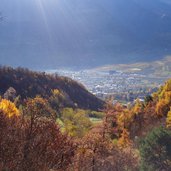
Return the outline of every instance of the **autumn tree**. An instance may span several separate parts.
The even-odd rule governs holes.
[[[131,144],[131,142],[128,130],[124,129],[121,134],[121,136],[118,140],[118,146],[122,148],[129,147]]]
[[[53,91],[52,89],[52,94],[48,99],[48,101],[50,105],[57,113],[57,117],[61,117],[60,109],[66,107],[64,106],[68,106],[72,107],[74,105],[71,101],[68,95],[60,90],[58,89],[54,89]]]
[[[165,84],[165,85],[160,88],[158,94],[158,102],[156,106],[156,111],[157,115],[161,117],[166,116],[170,109],[171,103],[171,80],[168,80]]]
[[[11,115],[11,111],[10,113],[6,113],[7,111],[0,110],[0,170],[2,170],[7,171],[5,170],[13,171],[11,170],[17,171],[19,166],[18,165],[19,163],[22,159],[22,144],[21,146],[22,132],[21,125],[19,122],[19,117],[15,115]]]
[[[102,170],[109,171],[125,171],[129,170],[132,171],[136,171],[138,168],[138,158],[133,149],[122,149],[117,146],[117,145],[113,144],[111,140],[107,138],[105,138],[100,134],[99,134],[91,132],[85,136],[79,143],[78,141],[78,146],[76,154],[74,160],[74,165],[76,170],[89,171],[104,171]]]
[[[145,125],[145,114],[144,107],[145,107],[143,102],[142,102],[138,99],[137,99],[134,105],[130,110],[129,118],[130,118],[128,129],[130,133],[130,135],[133,139],[135,136],[139,136],[141,135]]]
[[[56,119],[56,115],[55,111],[51,108],[47,100],[39,96],[34,97],[36,98],[30,99],[32,98],[27,99],[25,107],[25,114],[26,114],[32,118],[47,117],[53,118]]]
[[[145,122],[144,115],[144,104],[138,100],[137,100],[135,104],[131,107],[125,106],[119,103],[117,103],[113,105],[108,106],[105,111],[106,115],[104,121],[104,126],[107,131],[105,132],[108,132],[112,139],[117,138],[119,138],[127,132],[129,134],[130,138],[133,138],[138,135],[142,132],[143,126]]]
[[[61,120],[63,121],[64,127],[65,132],[69,134],[70,136],[75,137],[83,137],[90,129],[92,125],[92,124],[89,118],[86,114],[86,111],[78,109],[74,110],[71,108],[63,108],[61,116],[62,114]]]
[[[124,109],[123,105],[119,103],[117,103],[113,105],[113,104],[109,102],[107,105],[105,110],[104,111],[105,114],[103,123],[104,125],[104,129],[103,136],[108,135],[113,139],[116,138],[118,138],[120,134],[119,132],[118,121],[117,123],[118,119],[118,118],[122,113]],[[124,124],[123,125],[124,127]]]
[[[6,100],[1,100],[0,121],[0,170],[18,171],[22,170],[29,171],[37,171],[62,170],[66,170],[69,165],[74,154],[75,147],[71,138],[66,135],[61,133],[59,127],[53,118],[46,118],[47,110],[43,111],[42,105],[42,99],[33,99],[33,101],[30,99],[24,112],[28,112],[23,115],[19,115],[14,112],[18,109],[13,110],[14,105],[12,103]],[[12,108],[4,106],[5,103],[5,106],[7,101],[7,106],[12,106]],[[44,113],[41,114],[41,112],[46,112]]]
[[[9,117],[15,116],[19,116],[20,114],[19,110],[16,108],[15,104],[5,99],[2,99],[0,102],[0,110]]]
[[[171,107],[170,110],[167,115],[166,122],[167,127],[170,128],[171,128]]]
[[[159,101],[156,106],[156,112],[159,117],[161,117],[166,116],[168,112],[170,107],[168,101],[166,99],[163,99],[159,100]]]

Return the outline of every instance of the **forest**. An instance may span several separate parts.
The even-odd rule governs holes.
[[[7,67],[1,67],[0,70],[0,164],[0,170],[5,171],[171,171],[171,79],[169,80],[154,93],[146,97],[144,101],[137,99],[134,103],[127,105],[119,103],[114,104],[110,101],[104,102],[100,100],[91,94],[80,84],[68,78],[39,72],[34,72],[26,69],[20,68],[15,69]]]
[[[21,68],[14,69],[11,67],[0,67],[0,93],[3,94],[9,89],[7,88],[13,87],[17,93],[16,95],[23,101],[23,99],[28,98],[33,98],[37,96],[35,95],[41,95],[43,98],[48,99],[52,99],[54,94],[54,90],[55,90],[59,91],[60,95],[58,99],[59,103],[57,104],[67,107],[76,107],[84,109],[98,110],[103,108],[104,102],[99,99],[87,91],[84,87],[84,86],[77,82],[66,77],[59,76],[56,74],[51,75],[44,72],[34,72],[27,69]]]

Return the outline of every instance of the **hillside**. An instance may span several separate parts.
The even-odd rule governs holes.
[[[55,69],[59,67],[86,68],[113,63],[133,63],[141,61],[152,61],[160,59],[164,56],[171,54],[171,6],[170,1],[162,0],[145,0],[141,1],[137,0],[80,0],[76,0],[72,1],[68,0],[63,1],[61,0],[41,0],[37,1],[33,0],[1,0],[0,9],[0,19],[4,19],[0,23],[0,63],[12,66],[20,66],[37,69]]]
[[[143,62],[128,64],[120,64],[108,65],[101,67],[96,68],[93,70],[100,71],[110,72],[119,71],[123,72],[128,73],[142,74],[147,76],[148,77],[168,78],[170,78],[171,72],[171,57],[169,56],[165,58],[164,59],[151,62]]]
[[[19,68],[15,69],[8,67],[1,67],[0,70],[0,92],[2,96],[10,87],[12,87],[16,90],[17,94],[17,96],[20,95],[22,100],[26,98],[33,98],[37,96],[35,95],[40,95],[45,98],[49,98],[53,95],[52,91],[57,90],[61,93],[61,102],[64,108],[65,107],[76,107],[84,109],[97,110],[102,109],[103,107],[104,102],[100,100],[90,93],[80,84],[75,81],[71,80],[70,78],[57,76],[39,72],[34,72],[27,69]]]
[[[171,78],[156,92],[151,95],[146,97],[144,102],[137,99],[133,105],[124,105],[120,103],[113,104],[107,103],[103,121],[93,124],[83,110],[78,109],[74,110],[70,108],[65,108],[62,113],[61,118],[54,119],[52,111],[45,98],[37,97],[33,99],[27,99],[24,108],[19,108],[12,102],[6,99],[0,98],[0,128],[1,132],[0,137],[0,170],[9,170],[16,171],[21,170],[34,171],[32,170],[41,171],[69,171],[73,170],[82,171],[89,171],[91,170],[98,171],[170,171],[171,169],[171,82]],[[40,80],[40,74],[22,69],[17,69],[31,75]],[[9,74],[10,68],[4,68]],[[15,74],[13,69],[13,74],[16,80]]]

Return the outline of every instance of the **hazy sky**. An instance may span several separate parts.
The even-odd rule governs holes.
[[[77,67],[90,67],[112,63],[123,63],[148,60],[159,59],[164,56],[171,53],[171,6],[167,0],[82,0],[1,0],[0,11],[4,21],[0,23],[0,63],[9,65],[36,68]]]

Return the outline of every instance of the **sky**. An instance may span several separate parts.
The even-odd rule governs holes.
[[[0,17],[4,19],[0,23],[0,65],[21,66],[31,68],[40,68],[53,69],[61,67],[87,68],[115,63],[128,63],[160,59],[165,56],[171,54],[171,5],[169,0],[92,0],[8,0],[1,0],[0,9],[1,12]]]

